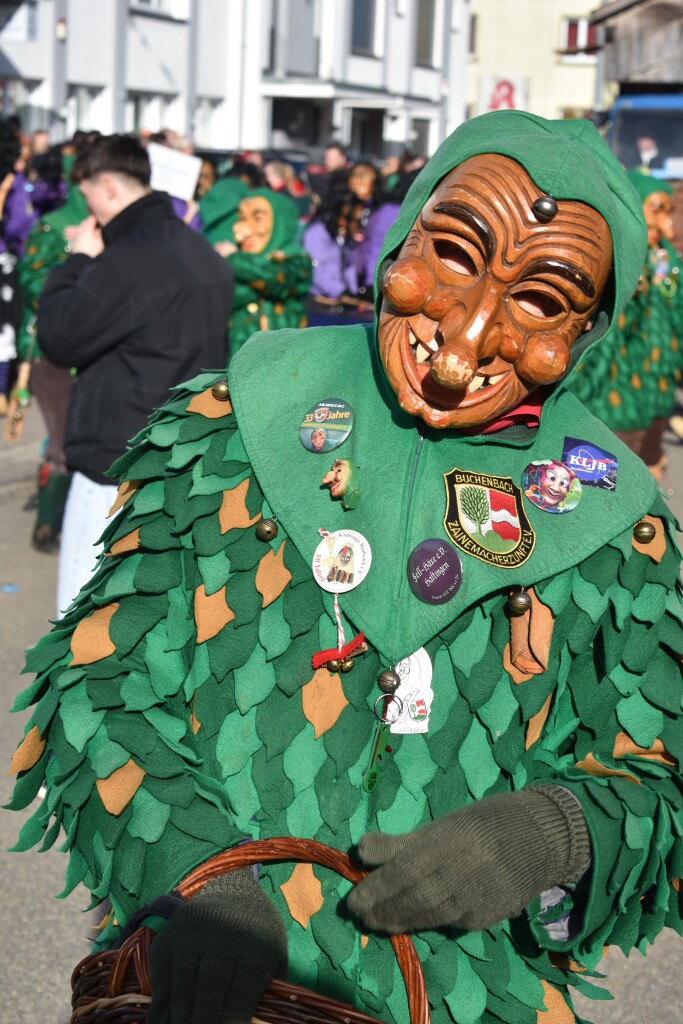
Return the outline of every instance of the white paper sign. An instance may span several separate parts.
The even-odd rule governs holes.
[[[170,196],[188,201],[194,197],[196,187],[201,167],[201,159],[156,143],[149,143],[148,150],[151,166],[151,189],[167,192]]]
[[[395,666],[395,670],[401,680],[395,696],[400,699],[400,711],[396,718],[392,719],[391,732],[397,734],[408,734],[427,733],[433,697],[432,680],[433,669],[430,658],[425,649],[421,648]]]

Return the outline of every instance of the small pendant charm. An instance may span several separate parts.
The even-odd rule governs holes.
[[[520,589],[512,592],[508,599],[508,608],[511,615],[516,616],[524,615],[531,607],[531,599],[529,594],[522,587]]]
[[[646,520],[641,520],[636,523],[633,530],[633,534],[636,541],[641,544],[650,544],[655,537],[656,530],[654,525]]]
[[[321,485],[329,487],[331,498],[336,499],[340,498],[343,510],[353,510],[358,506],[361,496],[358,478],[358,468],[355,462],[349,459],[334,459],[331,470],[321,479]]]

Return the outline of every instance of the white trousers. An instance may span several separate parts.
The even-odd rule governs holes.
[[[89,580],[96,567],[96,560],[103,547],[98,542],[108,522],[107,517],[117,493],[117,486],[97,484],[76,470],[73,475],[66,502],[62,527],[59,557],[57,589],[57,618],[61,618],[80,590]]]

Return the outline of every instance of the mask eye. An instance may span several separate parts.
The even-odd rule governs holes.
[[[565,310],[558,300],[544,292],[530,289],[516,292],[513,297],[514,301],[523,312],[540,319],[552,319],[562,314]]]
[[[458,243],[449,239],[440,238],[434,240],[434,250],[441,263],[447,270],[468,278],[478,278],[480,272],[471,255]]]

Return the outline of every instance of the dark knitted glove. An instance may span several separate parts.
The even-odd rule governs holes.
[[[590,840],[580,804],[569,792],[556,785],[531,785],[519,791],[486,797],[401,837],[369,832],[359,842],[359,853],[365,864],[376,868],[348,894],[348,906],[368,929],[396,933],[452,926],[475,931],[507,918],[518,916],[529,902],[547,888],[577,879],[584,872],[590,861]]]
[[[214,879],[194,897],[176,911],[151,944],[150,961],[153,996],[147,1019],[149,1024],[249,1024],[264,991],[274,976],[285,976],[287,963],[287,941],[285,928],[281,918],[254,878],[252,870],[245,868]]]

